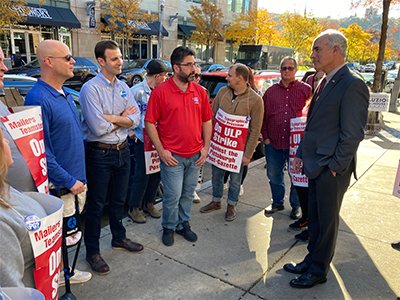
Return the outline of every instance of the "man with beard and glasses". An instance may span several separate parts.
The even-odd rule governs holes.
[[[162,242],[168,247],[174,244],[174,232],[183,236],[187,240],[194,243],[197,239],[197,235],[191,230],[189,223],[191,215],[190,213],[193,197],[197,182],[199,169],[205,162],[210,144],[211,132],[211,122],[212,114],[205,89],[198,84],[194,82],[196,72],[195,55],[194,51],[186,47],[180,46],[175,49],[170,57],[174,73],[171,78],[154,89],[150,96],[145,119],[145,126],[148,134],[159,154],[161,161],[161,179],[164,187],[162,224],[163,228]]]

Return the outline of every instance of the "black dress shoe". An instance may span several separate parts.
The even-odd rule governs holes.
[[[141,244],[134,242],[127,238],[126,238],[119,241],[112,241],[112,248],[118,250],[126,250],[130,252],[138,253],[142,252],[144,248]]]
[[[309,265],[305,262],[304,261],[302,262],[297,264],[293,263],[289,263],[284,265],[283,269],[288,272],[295,274],[302,274],[308,271]]]
[[[396,250],[400,251],[400,242],[395,242],[391,244],[392,248]]]
[[[265,207],[264,213],[265,215],[269,215],[275,213],[275,212],[284,210],[284,205],[281,205],[273,204],[271,205],[266,208]]]
[[[326,276],[322,275],[322,276],[315,275],[308,272],[306,272],[300,276],[290,281],[290,286],[294,288],[310,288],[318,284],[321,284],[326,282],[327,280]]]

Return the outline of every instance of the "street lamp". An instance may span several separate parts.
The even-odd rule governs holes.
[[[162,53],[162,39],[163,21],[163,12],[165,4],[165,0],[160,0],[159,5],[160,3],[160,8],[159,21],[160,25],[159,29],[158,42],[157,54],[157,58],[161,59]]]

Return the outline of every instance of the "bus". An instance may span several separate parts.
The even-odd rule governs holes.
[[[255,70],[278,69],[280,68],[280,63],[282,59],[287,56],[293,56],[294,50],[291,48],[263,45],[240,45],[238,51],[236,58],[236,63],[242,63],[250,67]]]

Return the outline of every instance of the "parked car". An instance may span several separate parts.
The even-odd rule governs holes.
[[[75,62],[74,67],[74,76],[66,81],[64,85],[68,87],[76,89],[80,89],[83,84],[95,76],[96,76],[99,71],[99,66],[88,58],[80,57],[74,57]],[[8,70],[5,74],[15,74],[34,77],[35,78],[40,78],[40,67],[37,58],[26,65]]]
[[[391,93],[394,85],[395,79],[396,79],[398,74],[398,70],[394,70],[396,71],[389,71],[387,75],[386,82],[384,89],[384,92]],[[400,91],[398,97],[399,99],[400,97]]]
[[[214,99],[219,90],[223,87],[227,85],[226,76],[227,78],[228,71],[224,71],[212,72],[203,73],[201,77],[200,84],[208,90],[210,98],[210,103]],[[280,80],[280,72],[275,72],[263,71],[254,75],[255,84],[258,89],[263,94],[267,88],[276,82]]]
[[[370,73],[362,72],[364,73],[360,73],[365,82],[368,87],[372,87],[373,82],[374,78],[374,73]]]
[[[376,65],[373,63],[369,63],[371,64],[366,64],[364,68],[364,72],[375,72],[376,68]]]
[[[224,65],[218,64],[204,63],[200,63],[199,65],[201,69],[201,73],[211,72],[222,71],[220,70],[225,70],[227,69]]]
[[[6,106],[11,107],[18,105],[23,105],[23,101],[25,97],[30,90],[35,84],[38,79],[28,76],[13,74],[5,74],[3,79],[4,83],[3,89],[0,89],[0,98]],[[73,96],[74,102],[80,112],[79,97],[79,91],[66,87],[64,88]],[[22,96],[22,103],[18,103],[14,101],[17,96]],[[14,99],[7,99],[7,97],[12,94],[13,94]],[[17,91],[17,93],[7,93],[7,90],[12,91]]]
[[[130,87],[142,81],[143,81],[144,78],[146,74],[146,68],[151,59],[137,59],[139,60],[135,60],[128,63],[123,67],[122,72],[118,77],[122,80],[126,81],[126,82]],[[170,70],[172,73],[172,67],[170,62],[165,60],[162,61],[167,65],[167,66]]]

